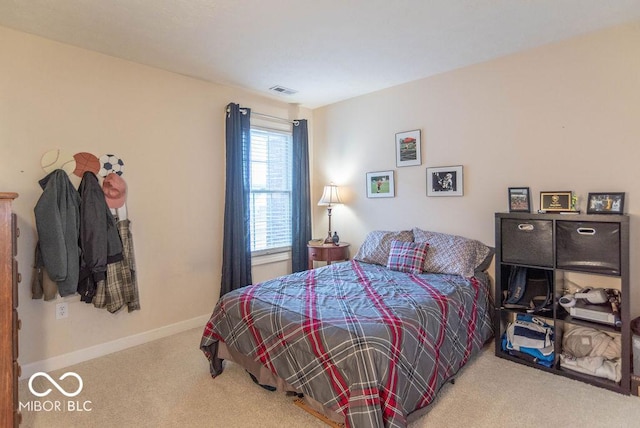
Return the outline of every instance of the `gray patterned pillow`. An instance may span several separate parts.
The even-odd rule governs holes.
[[[441,233],[425,231],[415,227],[413,231],[415,242],[428,242],[429,248],[424,265],[424,272],[454,274],[469,277],[473,276],[475,271],[479,268],[486,269],[489,265],[494,254],[494,250],[479,241],[459,236]]]
[[[413,242],[413,234],[410,229],[405,231],[373,231],[368,234],[354,258],[356,260],[386,266],[388,261],[392,240],[407,242]]]

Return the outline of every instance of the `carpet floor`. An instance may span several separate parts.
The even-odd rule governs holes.
[[[224,373],[216,379],[210,378],[207,360],[198,348],[202,329],[198,328],[49,373],[68,393],[78,389],[78,381],[71,377],[59,380],[65,372],[76,372],[83,380],[83,390],[72,399],[62,395],[49,380],[41,376],[34,378],[32,389],[39,393],[52,389],[50,394],[40,399],[32,394],[27,380],[20,381],[19,396],[22,407],[23,422],[21,427],[33,428],[106,427],[316,427],[327,428],[325,424],[293,404],[293,398],[281,393],[271,393],[254,384],[241,367],[228,362]],[[536,428],[542,426],[624,428],[640,427],[640,398],[618,394],[580,382],[549,374],[497,358],[493,354],[493,346],[487,346],[461,373],[454,385],[448,384],[442,389],[431,411],[411,424],[410,428],[507,427]]]

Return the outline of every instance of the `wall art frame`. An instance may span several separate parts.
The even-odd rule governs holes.
[[[427,196],[441,197],[450,196],[463,196],[463,190],[464,186],[463,177],[463,167],[461,164],[456,166],[432,167],[426,167],[427,179]]]
[[[414,130],[397,133],[395,135],[396,163],[396,167],[416,166],[421,165],[421,129]]]
[[[366,189],[368,198],[382,198],[395,197],[395,189],[394,170],[388,170],[384,171],[366,172]]]

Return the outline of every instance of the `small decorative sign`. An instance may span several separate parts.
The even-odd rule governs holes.
[[[572,192],[570,191],[558,191],[556,192],[540,192],[540,207],[541,211],[548,212],[566,212],[571,210]]]

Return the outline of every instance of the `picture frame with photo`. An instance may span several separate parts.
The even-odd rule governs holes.
[[[367,172],[366,174],[367,198],[380,198],[395,197],[395,193],[394,170],[383,171]]]
[[[624,206],[625,192],[609,192],[591,193],[588,194],[587,209],[587,214],[624,214]]]
[[[427,179],[427,196],[441,197],[450,196],[463,196],[463,165],[458,165],[456,166],[432,167],[426,167]]]
[[[421,165],[421,131],[420,129],[397,133],[395,135],[396,161],[396,166],[399,167],[414,166]]]
[[[509,212],[520,212],[531,213],[531,208],[530,187],[508,187]]]

